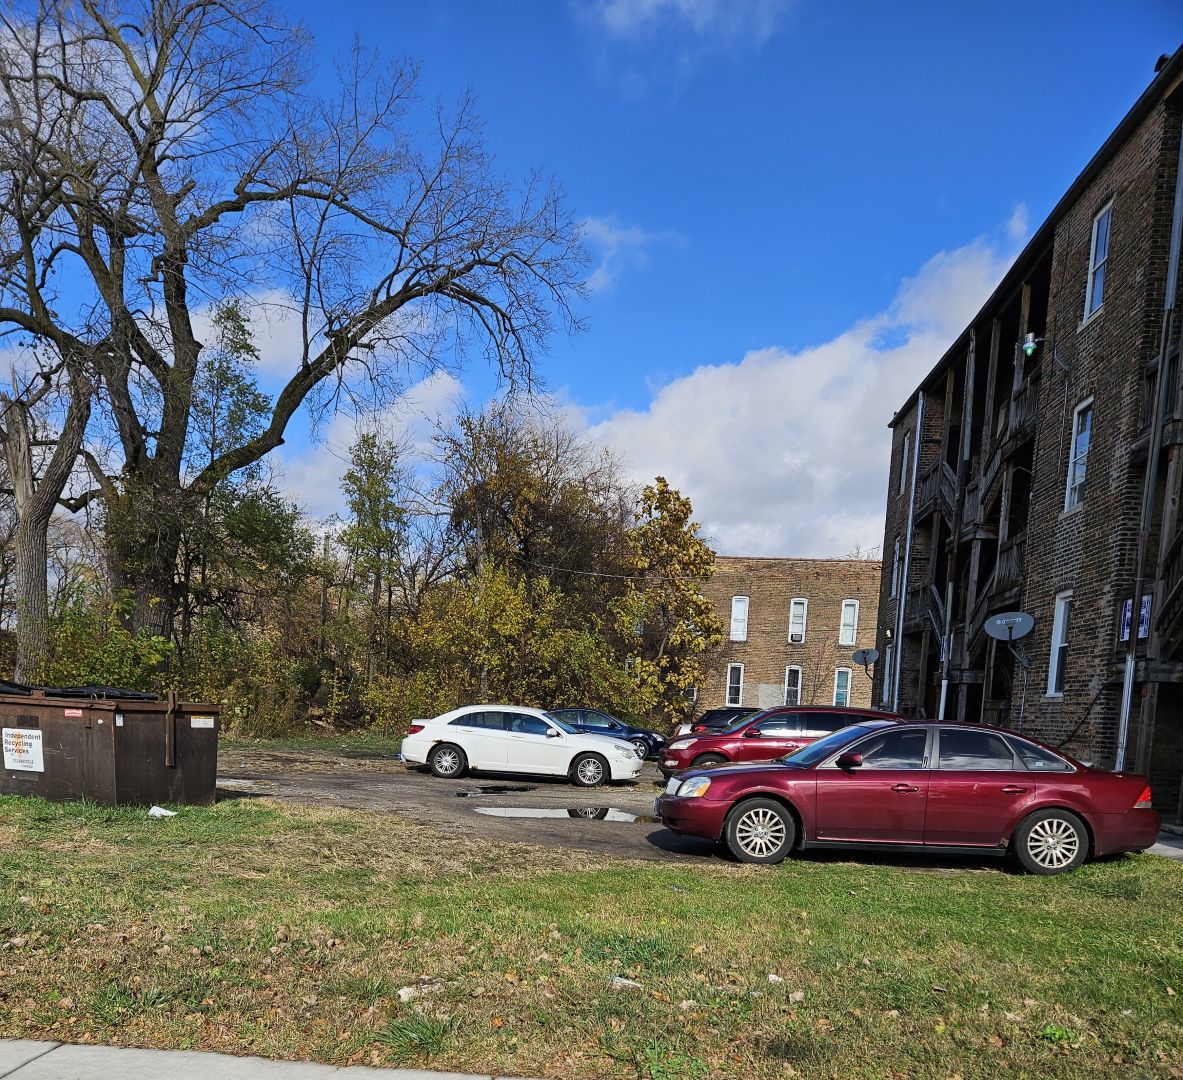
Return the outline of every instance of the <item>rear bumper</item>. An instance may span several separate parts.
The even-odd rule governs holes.
[[[407,736],[402,741],[400,751],[404,761],[415,764],[426,764],[426,756],[432,744],[431,740],[420,739],[412,736]]]
[[[1092,822],[1094,833],[1094,855],[1099,856],[1145,850],[1157,842],[1161,823],[1160,815],[1152,809],[1131,809],[1122,813],[1095,815]]]
[[[669,795],[664,795],[659,798],[655,807],[662,822],[666,827],[680,833],[715,840],[720,839],[728,807],[724,804],[712,802],[704,798],[680,798]]]

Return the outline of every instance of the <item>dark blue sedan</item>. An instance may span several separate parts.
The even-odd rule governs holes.
[[[582,732],[607,735],[631,742],[647,759],[658,757],[667,739],[656,732],[630,725],[602,711],[593,709],[549,709],[548,713]]]

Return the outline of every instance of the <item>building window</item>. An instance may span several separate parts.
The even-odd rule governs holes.
[[[859,601],[855,599],[846,599],[842,603],[839,641],[839,645],[852,645],[856,643],[858,625]]]
[[[801,705],[802,668],[798,666],[790,666],[786,668],[784,701],[784,705]]]
[[[892,704],[892,697],[894,682],[895,645],[890,643],[885,646],[883,657],[884,670],[882,698],[881,704],[883,708],[890,708]]]
[[[749,598],[745,596],[733,596],[731,605],[730,641],[747,641],[747,633]]]
[[[1072,591],[1067,591],[1056,595],[1055,602],[1047,691],[1048,697],[1059,697],[1063,695],[1066,678],[1069,646]]]
[[[911,432],[905,432],[903,438],[901,460],[899,475],[899,493],[902,494],[906,491],[910,462],[910,452]]]
[[[1075,408],[1072,425],[1072,437],[1070,446],[1064,509],[1068,510],[1080,504],[1083,500],[1093,417],[1093,399],[1090,398]]]
[[[1112,207],[1111,202],[1098,213],[1093,222],[1090,250],[1090,258],[1086,294],[1084,318],[1087,319],[1100,309],[1103,303],[1106,277]]]
[[[726,704],[730,706],[737,706],[742,705],[743,679],[744,667],[742,663],[728,665],[727,676],[727,687]]]
[[[900,579],[902,567],[902,548],[901,537],[895,538],[893,558],[890,596],[893,598],[897,597],[899,593]]]
[[[833,702],[834,706],[848,706],[850,702],[851,669],[845,668],[837,668],[835,675]]]
[[[806,635],[808,600],[804,598],[792,598],[790,605],[789,632],[789,642],[796,644],[804,643]]]

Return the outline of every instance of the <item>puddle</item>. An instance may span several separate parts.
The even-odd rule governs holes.
[[[646,824],[660,824],[659,818],[651,816],[635,814],[614,808],[606,807],[539,808],[519,807],[477,807],[474,812],[485,815],[501,817],[538,819],[545,818],[568,818]]]
[[[534,791],[536,787],[529,785],[488,785],[455,793],[455,797],[466,798],[488,795],[509,794]]]

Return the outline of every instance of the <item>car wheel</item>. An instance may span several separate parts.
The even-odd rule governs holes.
[[[466,754],[455,744],[442,743],[433,748],[428,757],[428,764],[432,772],[436,777],[448,779],[460,778],[465,773],[467,766]]]
[[[572,763],[570,774],[571,781],[578,786],[585,787],[595,787],[603,784],[609,773],[607,761],[599,755],[592,753],[585,753],[577,756]]]
[[[640,755],[642,759],[647,759],[649,755],[649,747],[646,741],[642,738],[637,737],[631,740],[632,745]]]
[[[1022,868],[1032,874],[1049,875],[1067,872],[1081,865],[1087,856],[1089,844],[1087,830],[1079,817],[1070,811],[1055,809],[1047,809],[1032,814],[1020,824],[1013,837],[1013,851]]]
[[[796,824],[790,812],[780,803],[771,799],[758,798],[743,801],[729,814],[724,830],[724,839],[729,852],[740,862],[770,864],[779,863],[789,854],[796,842]]]
[[[692,763],[692,767],[700,767],[728,762],[727,758],[718,754],[704,754],[694,759]]]

